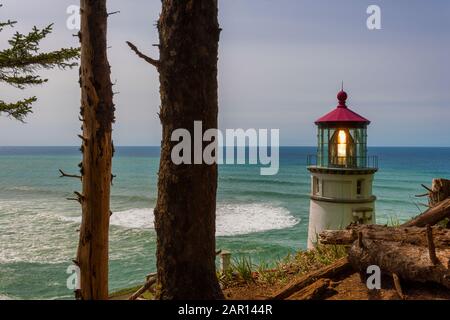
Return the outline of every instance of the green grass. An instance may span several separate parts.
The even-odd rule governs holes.
[[[443,227],[443,228],[447,228],[447,226],[448,226],[450,222],[450,218],[445,218],[445,219],[438,223],[437,225]]]
[[[256,265],[252,263],[250,258],[245,256],[237,258],[233,261],[231,268],[224,274],[219,274],[219,279],[223,287],[227,288],[253,283],[265,285],[282,284],[288,281],[292,275],[304,274],[330,264],[346,255],[346,250],[344,246],[324,245],[318,245],[315,250],[303,251],[291,254],[280,260],[270,263],[263,261]]]
[[[401,224],[400,219],[396,216],[390,216],[387,224],[390,227],[397,227],[401,226]]]
[[[254,266],[251,261],[251,258],[241,257],[243,258],[234,259],[232,266],[234,273],[238,274],[238,275],[242,281],[249,282],[253,281],[253,272]]]

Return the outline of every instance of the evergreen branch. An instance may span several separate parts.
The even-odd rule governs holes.
[[[75,62],[69,62],[80,57],[80,48],[73,48],[63,49],[47,53],[42,53],[35,55],[29,53],[31,52],[24,50],[11,49],[0,51],[0,69],[10,69],[16,71],[31,72],[40,68],[47,69],[58,67],[63,69],[76,67],[78,64]]]
[[[0,30],[1,32],[4,28],[5,27],[13,27],[17,22],[18,21],[13,21],[9,20],[5,22],[0,22]]]
[[[24,89],[28,85],[39,85],[48,81],[44,79],[34,73],[41,69],[49,69],[57,67],[63,69],[77,67],[76,59],[80,57],[80,48],[63,48],[59,50],[43,53],[39,52],[39,48],[40,42],[48,36],[52,32],[53,24],[51,24],[41,30],[35,27],[27,34],[22,34],[17,31],[8,42],[10,47],[4,50],[0,50],[0,82],[4,82],[20,89]],[[31,106],[37,99],[33,97],[13,103],[6,103],[0,99],[0,114],[5,113],[9,116],[23,122],[26,116],[32,112]],[[7,26],[13,27],[17,22],[9,20],[5,22],[0,22],[0,32]]]
[[[13,27],[17,22],[18,21],[13,21],[9,20],[5,22],[0,22],[0,33],[4,28],[5,27]],[[0,8],[3,7],[2,3],[1,5],[0,3]]]
[[[39,49],[39,42],[52,32],[53,25],[51,24],[41,30],[35,27],[34,26],[32,31],[26,35],[21,34],[17,32],[8,42],[10,44],[10,48],[0,51],[0,69],[7,69],[20,70],[28,72],[41,68],[47,69],[55,67],[66,68],[71,68],[76,66],[77,64],[71,61],[80,57],[80,48],[65,48],[55,51],[47,53],[38,53]]]
[[[6,82],[7,83],[20,89],[24,89],[26,85],[39,85],[44,83],[48,81],[47,79],[42,79],[38,76],[29,75],[23,76],[12,75],[12,76],[5,75],[0,73],[0,81]]]
[[[25,117],[30,113],[32,113],[32,109],[31,107],[32,103],[36,102],[37,98],[36,97],[32,97],[22,100],[18,101],[14,103],[5,103],[4,101],[0,100],[0,114],[5,113],[9,116],[14,118],[19,121],[24,122]]]

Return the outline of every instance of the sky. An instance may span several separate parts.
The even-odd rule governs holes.
[[[219,121],[221,129],[280,129],[280,145],[303,146],[316,144],[315,120],[337,106],[336,96],[343,80],[349,96],[348,106],[373,122],[368,130],[370,146],[450,146],[450,1],[442,0],[340,0],[219,0],[219,20],[222,29],[219,58]],[[158,75],[154,68],[136,57],[126,46],[125,41],[131,40],[143,51],[157,59],[158,36],[155,24],[161,9],[161,0],[108,0],[108,11],[121,11],[109,18],[109,56],[115,88],[116,122],[113,133],[115,145],[132,146],[159,145],[161,138],[161,127],[157,114],[160,105]],[[22,124],[4,115],[0,115],[0,146],[48,146],[79,145],[80,124],[78,117],[80,102],[80,89],[78,85],[78,70],[67,71],[54,70],[41,72],[50,81],[43,86],[19,90],[0,83],[0,99],[8,102],[35,95],[40,99],[34,106],[34,113]],[[73,34],[77,31],[67,29],[67,7],[78,4],[76,0],[1,0],[0,20],[19,20],[16,30],[25,33],[35,25],[41,27],[54,22],[54,32],[42,44],[42,49],[49,50],[79,45]],[[369,16],[366,11],[369,5],[378,5],[381,10],[381,30],[368,30],[366,23]],[[0,33],[0,50],[5,48],[12,31],[6,30]]]

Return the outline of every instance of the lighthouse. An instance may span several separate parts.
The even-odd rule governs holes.
[[[353,223],[364,224],[374,224],[376,220],[375,213],[375,204],[376,198],[372,192],[372,187],[374,176],[378,169],[378,158],[374,156],[368,156],[367,147],[367,128],[371,121],[351,110],[347,105],[348,94],[342,89],[337,96],[339,103],[336,108],[315,122],[318,128],[318,143],[317,154],[308,156],[307,164],[311,177],[310,214],[309,218],[308,241],[308,248],[312,250],[317,242],[317,235],[324,230],[341,230]]]

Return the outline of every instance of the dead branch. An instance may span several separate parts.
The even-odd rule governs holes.
[[[137,56],[144,60],[157,68],[161,67],[160,66],[160,61],[158,60],[153,59],[142,53],[135,45],[128,41],[126,42],[131,49],[131,50],[135,52]]]
[[[60,178],[66,177],[70,178],[74,178],[82,180],[82,176],[69,174],[66,173],[60,169],[59,168],[60,175],[61,173]]]
[[[87,138],[85,138],[85,137],[81,135],[77,135],[83,142],[87,142]]]
[[[132,295],[130,296],[129,300],[136,300],[143,294],[147,291],[156,283],[157,279],[156,275],[152,276],[148,276],[147,281],[143,287],[142,287],[136,292]]]

